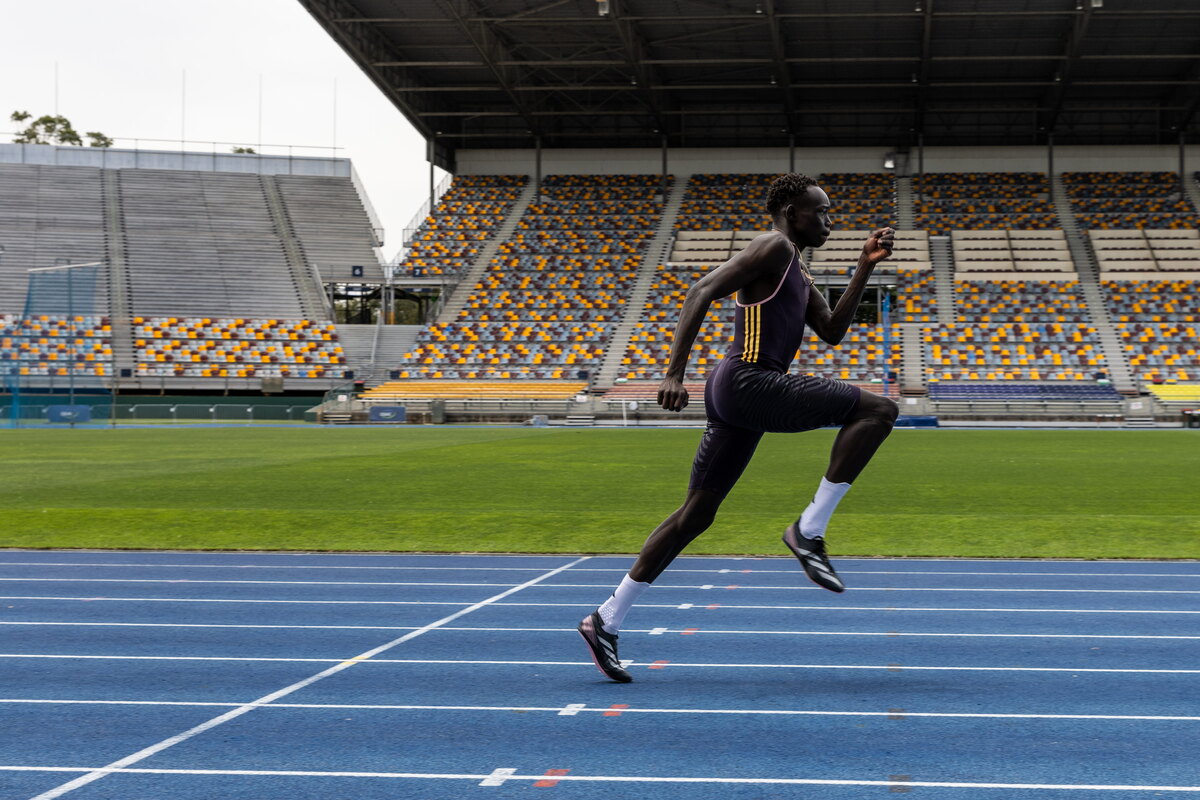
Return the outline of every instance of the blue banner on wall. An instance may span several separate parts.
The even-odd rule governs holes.
[[[48,421],[54,423],[83,423],[90,422],[92,410],[89,405],[53,405],[46,408]]]
[[[372,406],[369,411],[369,421],[373,423],[402,423],[406,422],[406,407],[400,406]]]

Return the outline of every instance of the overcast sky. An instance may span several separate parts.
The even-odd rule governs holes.
[[[79,132],[95,130],[117,139],[116,146],[133,146],[132,139],[193,139],[190,149],[212,150],[205,142],[259,143],[314,146],[325,150],[294,150],[298,154],[338,153],[351,158],[387,231],[386,255],[390,258],[399,247],[401,230],[429,194],[424,141],[297,0],[0,0],[0,131],[7,133],[19,127],[8,119],[14,109],[38,115],[55,113],[57,68],[57,112],[69,118]],[[142,147],[171,148],[171,143],[142,143]],[[217,145],[219,151],[228,152],[230,145]]]

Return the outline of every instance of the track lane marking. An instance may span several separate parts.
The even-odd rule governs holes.
[[[490,567],[366,565],[298,565],[276,564],[202,564],[110,562],[10,562],[0,560],[0,568],[10,566],[51,567],[99,567],[153,569],[228,569],[400,571],[453,571],[476,572],[498,571],[541,572],[543,567]],[[1033,577],[1117,577],[1200,578],[1200,571],[1189,573],[1092,572],[984,571],[916,570],[881,570],[845,569],[838,572],[847,574],[914,575],[1028,576]],[[722,574],[735,572],[758,574],[795,574],[795,569],[762,569],[746,570],[677,568],[672,566],[672,573]],[[626,568],[580,567],[573,572],[618,573],[628,572]]]
[[[545,558],[548,562],[559,557],[579,557],[581,553],[567,553],[548,555],[503,552],[491,553],[463,553],[455,552],[433,553],[311,552],[191,550],[168,548],[149,551],[137,551],[141,554],[241,558],[254,557],[286,559],[286,558],[435,559],[471,558],[476,559],[492,559]],[[839,560],[875,564],[883,562],[918,563],[952,563],[1023,564],[1035,563],[1096,565],[1101,564],[1139,565],[1158,564],[1200,564],[1200,559],[1060,558],[1005,558],[876,556],[846,555]],[[715,563],[756,561],[791,561],[789,556],[756,556],[686,555],[678,558],[675,563],[710,562]],[[128,550],[97,548],[70,548],[69,552],[77,554],[128,555]],[[45,555],[48,549],[0,548],[0,553],[14,553],[30,555]],[[633,558],[631,554],[592,555],[593,560]]]
[[[134,578],[23,578],[0,577],[0,582],[17,583],[117,583],[126,584],[161,583],[199,585],[292,585],[315,586],[393,586],[475,588],[497,588],[508,584],[503,583],[390,581],[332,581],[266,580]],[[968,592],[991,593],[1061,593],[1084,594],[1171,594],[1200,595],[1200,590],[1144,589],[1002,588],[972,587],[868,587],[854,586],[856,592],[880,591],[887,592]],[[678,590],[729,590],[733,589],[775,591],[819,591],[820,587],[799,585],[769,586],[728,585],[719,587],[712,584],[697,585],[662,585],[655,588]],[[540,588],[569,589],[611,589],[610,584],[542,584]]]
[[[273,770],[121,768],[111,767],[19,766],[0,765],[0,771],[28,772],[124,774],[328,778],[332,777],[482,781],[492,777],[493,772],[469,773],[353,772],[349,771]],[[752,778],[728,777],[573,775],[565,774],[554,778],[560,782],[751,785],[869,786],[888,787],[896,784],[890,780],[821,779],[817,778]],[[1200,785],[1190,786],[1127,784],[1075,784],[926,781],[912,780],[905,785],[916,787],[942,788],[1123,791],[1200,792]],[[538,781],[547,779],[544,774],[506,774],[506,781]]]
[[[1170,614],[1196,615],[1200,610],[1180,609],[1088,609],[1066,608],[957,607],[794,605],[726,604],[718,606],[723,609],[742,610],[880,611],[897,612],[981,612],[1004,613]],[[133,602],[180,603],[330,605],[366,605],[463,606],[472,605],[467,601],[392,601],[206,598],[66,596],[0,596],[0,600],[40,600],[78,602]],[[492,607],[595,608],[595,602],[549,603],[496,602]],[[674,604],[638,603],[638,608],[692,609],[694,604]]]
[[[593,662],[573,661],[477,659],[396,659],[376,658],[366,654],[352,659],[299,657],[101,655],[87,654],[26,654],[0,653],[0,659],[146,661],[160,661],[302,663],[333,663],[340,669],[356,663],[377,664],[405,664],[549,666],[585,666]],[[649,668],[656,669],[681,667],[735,669],[816,669],[934,671],[1027,672],[1149,674],[1200,674],[1200,669],[1096,668],[995,666],[914,666],[906,665],[768,663],[708,663],[655,660]]]
[[[561,716],[573,716],[583,713],[602,713],[608,710],[602,707],[588,708],[586,704],[574,703],[562,707],[556,706],[415,705],[411,704],[330,704],[272,703],[261,707],[265,709],[321,710],[443,711],[534,712],[546,712]],[[904,716],[929,718],[1129,721],[1200,722],[1200,716],[1174,715],[1113,715],[961,712],[922,712],[904,711]],[[625,713],[644,714],[857,717],[892,717],[897,711],[858,711],[767,709],[640,708],[625,708]],[[0,704],[65,705],[168,706],[233,708],[243,704],[238,702],[132,700],[91,700],[0,698]]]
[[[349,660],[344,660],[320,672],[249,702],[180,733],[156,743],[35,796],[32,800],[52,800],[97,780],[117,769],[125,768],[218,726],[306,687],[413,639],[429,631],[556,575],[589,559],[584,556],[456,612],[365,652]]]

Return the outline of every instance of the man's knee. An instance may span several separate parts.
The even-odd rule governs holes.
[[[878,424],[891,428],[899,415],[899,407],[896,402],[888,398],[864,391],[860,397],[856,418],[861,419],[867,419]]]
[[[889,427],[894,424],[899,415],[899,407],[897,403],[889,398],[879,398],[882,402],[879,413],[880,420],[885,422]]]

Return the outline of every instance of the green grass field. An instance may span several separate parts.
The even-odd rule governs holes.
[[[699,430],[379,427],[306,429],[238,428],[232,429],[0,430],[0,547],[348,550],[631,553],[683,497]],[[839,508],[827,536],[831,552],[838,555],[1112,558],[1200,558],[1200,434],[1187,431],[900,431],[895,432]],[[714,526],[686,552],[696,554],[783,554],[778,535],[805,505],[824,469],[833,430],[794,435],[768,435]]]

